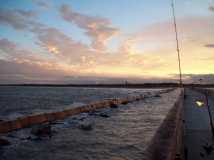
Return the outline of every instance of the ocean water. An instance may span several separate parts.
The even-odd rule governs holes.
[[[95,114],[84,113],[57,122],[51,125],[53,132],[53,136],[49,138],[36,139],[31,133],[32,128],[28,128],[16,131],[3,135],[4,138],[9,140],[11,144],[0,149],[0,160],[44,160],[122,160],[142,160],[146,159],[146,151],[159,126],[161,125],[166,115],[172,107],[179,95],[179,90],[174,90],[174,91],[145,99],[143,100],[125,105],[121,105],[117,108],[108,108],[99,110],[93,113]],[[120,93],[120,96],[126,96],[129,90],[111,89],[112,90],[105,89],[106,96],[95,98],[97,100],[110,97],[113,95],[118,96],[116,93]],[[89,123],[92,125],[92,129],[87,131],[80,128],[79,126],[85,123]],[[103,94],[102,89],[92,89],[94,94],[95,93]],[[104,113],[110,115],[107,117],[102,117],[100,113]],[[146,91],[137,90],[137,92],[146,94]],[[85,98],[79,97],[75,100],[81,100]],[[131,90],[130,93],[135,92],[135,90]],[[149,92],[154,92],[153,90],[149,90]]]
[[[78,106],[96,101],[100,101],[105,99],[114,98],[123,98],[128,96],[132,96],[141,94],[145,94],[149,92],[152,92],[159,89],[140,89],[106,88],[90,88],[58,87],[11,87],[5,86],[0,88],[0,119],[12,119],[26,115],[55,111],[56,110],[61,110],[66,107],[70,108]]]

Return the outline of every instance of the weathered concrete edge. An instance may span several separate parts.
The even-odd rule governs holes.
[[[29,127],[33,125],[40,124],[48,122],[52,122],[57,120],[61,120],[71,116],[86,112],[90,112],[100,109],[108,107],[112,107],[116,105],[125,104],[136,101],[144,99],[145,97],[144,95],[140,95],[138,96],[134,96],[122,99],[116,99],[106,100],[85,105],[78,107],[65,110],[56,112],[49,113],[45,113],[34,115],[24,117],[13,120],[0,122],[0,133],[5,133],[13,131],[18,129],[25,128]],[[167,89],[169,90],[159,91],[160,94],[172,91],[174,89]]]
[[[184,89],[181,89],[180,96],[179,94],[178,98],[170,111],[169,111],[160,127],[158,129],[149,146],[147,149],[146,154],[147,160],[174,160],[177,158],[184,159],[184,155],[183,134],[184,133],[183,126],[183,109],[184,93]]]

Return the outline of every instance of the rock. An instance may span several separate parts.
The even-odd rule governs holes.
[[[90,116],[99,116],[100,115],[100,111],[92,111],[87,114]]]
[[[118,108],[118,105],[114,104],[113,102],[111,105],[110,103],[110,108]]]
[[[106,118],[110,117],[109,113],[105,112],[101,112],[100,115],[102,117]]]
[[[1,138],[0,139],[0,146],[4,146],[12,144],[7,140],[2,138]]]
[[[26,129],[22,129],[24,130],[19,130],[12,132],[8,133],[7,136],[7,137],[16,138],[21,139],[19,140],[24,140],[28,138],[29,136],[29,134],[30,130]]]
[[[43,125],[41,125],[33,127],[31,131],[32,134],[39,137],[46,137],[47,136],[52,137],[52,132],[51,125],[47,124]]]
[[[78,115],[77,119],[83,121],[87,118],[88,114],[89,113],[80,113],[82,114]]]
[[[157,94],[155,95],[153,96],[159,98],[161,97],[159,94]]]
[[[121,104],[125,105],[129,103],[126,101],[122,102]]]
[[[140,101],[141,99],[140,98],[136,98],[136,101]]]
[[[30,136],[25,140],[38,141],[42,140],[42,138],[40,137],[34,136]]]
[[[92,121],[88,120],[88,121],[85,120],[81,122],[78,127],[83,130],[88,131],[92,130],[94,127],[94,123]]]

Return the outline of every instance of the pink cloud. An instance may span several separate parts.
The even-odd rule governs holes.
[[[71,23],[75,23],[78,26],[86,31],[86,34],[92,38],[92,47],[95,49],[100,50],[104,50],[105,48],[106,42],[112,37],[119,33],[119,29],[115,28],[111,26],[111,22],[108,19],[90,16],[78,13],[74,11],[69,7],[66,5],[62,5],[60,9],[60,12],[62,16],[64,19],[65,20]]]
[[[84,56],[90,55],[91,52],[90,51],[88,47],[80,42],[78,42],[74,41],[71,37],[69,37],[59,30],[54,28],[53,28],[38,27],[33,30],[32,30],[38,38],[39,41],[38,44],[39,45],[43,48],[48,51],[56,57],[65,62],[65,63],[76,64],[81,62],[81,57]]]
[[[168,49],[176,47],[175,46],[175,35],[173,23],[172,21],[164,21],[166,22],[161,22],[152,24],[133,34],[124,39],[124,44],[122,43],[121,49],[122,48],[124,47],[122,46],[128,42],[129,48],[137,44],[142,45],[145,52],[152,50],[159,50],[160,48],[164,48]],[[181,48],[187,46],[187,44],[200,43],[203,45],[207,43],[212,43],[213,41],[213,36],[214,32],[213,27],[214,29],[214,24],[213,17],[211,16],[209,17],[189,17],[181,18],[177,19],[178,35],[179,40],[181,44]]]

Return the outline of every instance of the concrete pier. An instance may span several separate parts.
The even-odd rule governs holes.
[[[184,102],[184,111],[185,129],[185,133],[184,142],[185,146],[186,160],[213,160],[214,158],[213,144],[214,144],[211,128],[209,116],[208,109],[206,105],[206,98],[204,94],[204,92],[200,92],[200,90],[195,90],[185,89],[185,96],[186,98]],[[212,110],[213,110],[214,104],[213,97],[209,95],[208,94],[209,104]],[[200,106],[196,105],[196,101],[200,101],[204,103],[204,105]]]

